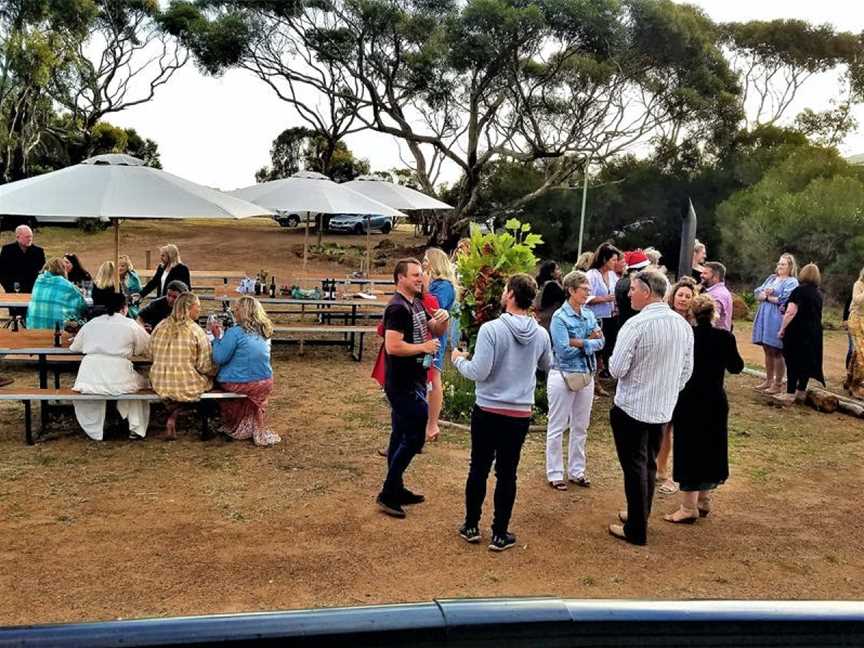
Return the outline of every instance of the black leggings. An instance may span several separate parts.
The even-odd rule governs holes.
[[[613,316],[600,319],[601,327],[605,341],[604,347],[600,352],[600,356],[604,361],[606,370],[608,371],[609,358],[611,358],[617,338],[617,335],[620,327],[617,316]]]

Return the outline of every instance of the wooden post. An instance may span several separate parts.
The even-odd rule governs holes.
[[[317,244],[320,248],[323,242],[323,214],[319,213],[317,216]]]
[[[114,228],[114,262],[115,266],[114,271],[114,288],[116,292],[121,292],[119,273],[119,246],[120,220],[117,218],[112,219]]]
[[[151,249],[150,251],[149,249],[145,251],[145,269],[150,270],[151,268]]]

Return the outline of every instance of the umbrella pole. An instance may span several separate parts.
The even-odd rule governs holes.
[[[367,256],[367,263],[366,274],[367,278],[371,280],[371,237],[370,233],[371,227],[371,216],[367,216],[366,238]],[[368,285],[369,293],[374,295],[374,284],[370,283]]]
[[[114,286],[116,292],[121,292],[120,286],[119,269],[119,241],[120,239],[119,234],[120,230],[119,225],[120,222],[118,218],[112,218],[114,233]]]
[[[305,283],[307,275],[308,242],[309,232],[309,215],[307,212],[304,219],[305,226],[304,227],[304,235],[303,258],[303,278]]]

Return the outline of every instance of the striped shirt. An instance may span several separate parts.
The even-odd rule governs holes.
[[[620,330],[610,362],[609,371],[618,381],[614,403],[630,417],[645,423],[664,423],[671,420],[678,396],[692,374],[694,337],[691,326],[664,302],[656,302],[650,304],[624,324]]]

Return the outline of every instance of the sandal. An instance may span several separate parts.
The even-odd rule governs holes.
[[[693,524],[699,519],[700,515],[698,509],[688,509],[682,506],[680,508],[669,514],[663,516],[663,519],[668,522],[683,524]]]
[[[568,490],[567,483],[562,480],[556,480],[554,481],[549,481],[549,485],[554,489],[560,491],[564,491]]]
[[[657,492],[662,495],[666,496],[675,494],[679,491],[679,487],[672,479],[667,479],[657,488]]]

